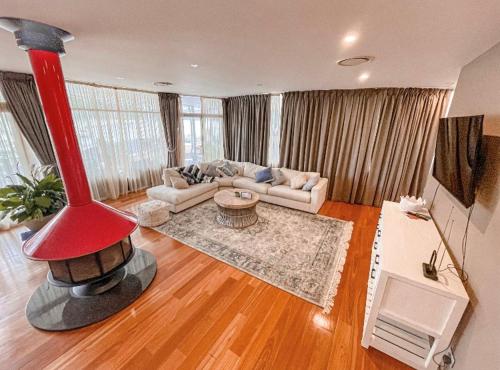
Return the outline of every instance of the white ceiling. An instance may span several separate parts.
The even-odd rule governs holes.
[[[55,25],[73,33],[76,39],[66,45],[67,55],[62,59],[66,79],[149,90],[160,90],[151,83],[155,81],[170,81],[175,85],[161,90],[209,96],[229,96],[242,94],[296,90],[374,87],[451,87],[456,81],[461,67],[500,41],[500,0],[251,0],[179,0],[171,1],[149,0],[48,0],[42,1],[0,0],[0,16],[23,17]],[[0,70],[30,72],[27,56],[16,47],[13,35],[0,31]],[[344,69],[334,64],[337,60],[358,55],[376,56],[374,63]],[[356,33],[359,39],[350,47],[341,42],[347,33]],[[357,77],[365,71],[371,75],[365,82],[359,82]],[[189,64],[200,64],[194,70]]]

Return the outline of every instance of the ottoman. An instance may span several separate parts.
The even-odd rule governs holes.
[[[168,209],[167,203],[159,200],[152,200],[143,203],[138,206],[138,221],[140,226],[148,227],[152,227],[160,225],[164,223],[170,219],[170,213]]]

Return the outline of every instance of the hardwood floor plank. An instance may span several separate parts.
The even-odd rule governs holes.
[[[386,369],[409,369],[405,365],[374,349],[365,350],[360,344],[372,240],[380,212],[378,208],[331,202],[326,202],[320,211],[323,215],[354,221],[354,228],[346,261],[332,312],[325,316],[320,308],[182,244],[149,228],[138,228],[131,237],[135,246],[146,249],[156,256],[158,265],[157,275],[148,290],[133,304],[107,320],[82,329],[61,333],[52,333],[36,330],[29,325],[24,315],[24,307],[31,294],[46,279],[47,267],[45,263],[27,260],[22,254],[19,234],[25,229],[21,227],[0,233],[0,357],[0,369],[42,368],[53,369],[234,369]],[[133,210],[146,199],[145,193],[136,193],[108,203],[122,209]]]

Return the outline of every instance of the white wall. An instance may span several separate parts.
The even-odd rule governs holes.
[[[457,116],[485,114],[484,135],[492,135],[486,138],[487,154],[486,167],[480,183],[479,190],[469,229],[465,269],[469,275],[468,290],[472,303],[463,320],[459,331],[460,335],[455,352],[457,362],[455,368],[459,370],[490,369],[500,370],[500,209],[499,194],[500,182],[499,178],[500,166],[500,43],[473,61],[462,69],[448,116]],[[453,226],[448,244],[454,257],[461,262],[462,256],[462,240],[466,223],[467,211],[442,187],[438,190],[432,213],[442,233],[451,211]],[[424,192],[425,198],[430,202],[438,183],[430,176]]]

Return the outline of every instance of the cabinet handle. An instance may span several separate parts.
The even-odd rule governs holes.
[[[375,264],[379,265],[377,264],[379,264],[379,259],[380,255],[378,254],[376,254],[375,258],[375,262],[374,260]]]
[[[376,240],[373,245],[373,249],[376,250],[378,249],[378,243]]]
[[[379,228],[377,231],[377,236],[380,237],[381,235],[381,231]]]
[[[375,274],[376,270],[374,268],[371,270],[370,277],[371,279],[375,279]]]

